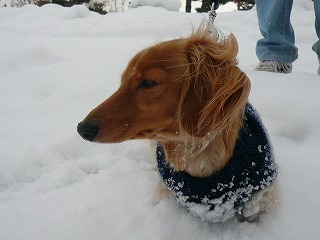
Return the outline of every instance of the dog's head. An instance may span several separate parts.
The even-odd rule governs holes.
[[[110,143],[134,139],[161,139],[178,140],[182,135],[200,138],[209,133],[214,133],[230,127],[242,116],[249,92],[250,86],[249,78],[237,67],[236,55],[238,50],[237,41],[233,35],[217,42],[209,36],[206,29],[201,28],[189,37],[162,42],[141,51],[131,60],[123,73],[119,89],[105,101],[95,108],[89,114],[78,126],[78,132],[85,140]]]

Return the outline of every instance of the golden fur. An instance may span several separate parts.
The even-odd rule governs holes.
[[[120,142],[131,139],[148,139],[157,141],[163,145],[166,153],[167,159],[176,171],[185,171],[195,177],[207,177],[221,170],[228,162],[232,156],[234,147],[244,118],[244,111],[250,89],[250,82],[247,76],[237,67],[237,57],[238,47],[236,39],[233,35],[218,41],[214,40],[208,33],[207,29],[202,26],[188,37],[162,42],[141,51],[134,56],[123,73],[119,89],[109,98],[92,111],[83,122],[89,122],[99,126],[99,130],[93,141],[109,143]]]
[[[188,171],[192,176],[203,177],[211,175],[225,166],[232,155],[233,150],[242,121],[244,109],[250,89],[250,82],[248,78],[237,66],[236,56],[238,49],[237,42],[233,35],[219,42],[213,40],[207,33],[206,28],[200,28],[189,37],[159,43],[138,53],[129,63],[127,68],[122,75],[121,86],[111,97],[96,108],[88,115],[85,121],[93,121],[100,126],[99,134],[94,140],[100,142],[119,142],[131,139],[145,138],[158,141],[164,144],[168,159],[177,171]],[[157,82],[156,86],[149,88],[138,88],[139,84],[145,80]]]

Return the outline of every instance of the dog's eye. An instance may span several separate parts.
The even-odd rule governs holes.
[[[142,81],[138,84],[137,89],[145,88],[149,88],[153,87],[157,85],[157,82],[153,80],[144,80]]]

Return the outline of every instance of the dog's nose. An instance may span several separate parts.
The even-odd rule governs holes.
[[[77,127],[77,131],[80,135],[80,136],[86,140],[91,141],[93,141],[97,135],[99,131],[99,126],[97,124],[90,122],[80,122]]]

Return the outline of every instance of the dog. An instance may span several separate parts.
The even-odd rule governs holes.
[[[117,143],[134,139],[148,139],[157,142],[156,158],[159,172],[165,187],[177,199],[178,203],[186,207],[192,214],[212,223],[223,222],[235,217],[241,220],[254,221],[263,213],[275,207],[277,200],[277,190],[276,183],[277,169],[268,135],[257,112],[248,101],[250,89],[250,81],[246,74],[237,66],[238,43],[233,34],[218,40],[211,37],[206,27],[201,26],[188,37],[160,42],[137,53],[131,60],[122,75],[119,89],[112,95],[89,113],[87,117],[77,125],[77,132],[86,140],[103,143]]]

